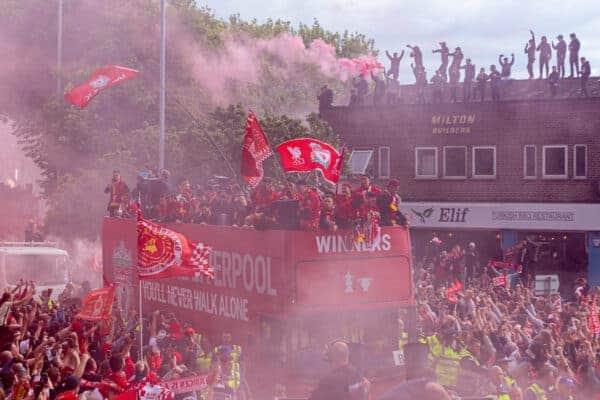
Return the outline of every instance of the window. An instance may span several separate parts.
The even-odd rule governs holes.
[[[390,178],[390,147],[379,147],[378,152],[379,150],[378,159],[378,172],[379,178]]]
[[[415,177],[423,179],[428,177],[429,179],[438,177],[438,167],[437,163],[438,155],[438,149],[435,147],[415,147]]]
[[[526,145],[524,148],[524,179],[533,179],[537,178],[537,149],[535,145]]]
[[[448,146],[444,148],[444,177],[451,179],[466,179],[466,158],[467,148],[464,146]]]
[[[368,167],[372,157],[373,151],[371,150],[353,150],[350,156],[349,163],[350,169],[351,174],[364,174]]]
[[[543,177],[547,179],[566,179],[568,176],[567,168],[568,162],[567,145],[549,145],[543,147],[542,161],[543,171]]]
[[[472,177],[478,179],[491,179],[496,178],[496,146],[474,146],[472,149]]]
[[[587,145],[574,145],[574,160],[573,175],[575,179],[585,179],[587,175]]]

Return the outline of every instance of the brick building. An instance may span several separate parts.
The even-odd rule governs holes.
[[[354,152],[351,160],[352,168],[357,171],[364,169],[380,182],[392,177],[400,179],[405,210],[411,218],[417,252],[423,250],[423,243],[434,234],[444,236],[447,242],[478,242],[482,253],[491,258],[501,255],[501,250],[525,238],[536,245],[537,274],[558,273],[563,281],[587,270],[590,281],[600,285],[600,217],[600,98],[577,99],[565,97],[557,99],[513,99],[497,102],[442,104],[407,104],[377,107],[334,107],[321,114],[342,137],[343,142]],[[523,91],[539,82],[513,81],[513,87]]]

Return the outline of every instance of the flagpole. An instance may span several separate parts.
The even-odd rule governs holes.
[[[143,361],[143,315],[142,296],[142,283],[141,285],[142,280],[138,277],[139,295],[139,332],[140,340],[139,361]]]
[[[226,165],[232,174],[234,178],[238,179],[238,175],[232,166],[229,160],[226,156],[223,151],[220,147],[209,134],[205,135],[209,142],[217,151],[220,155],[224,161]],[[202,125],[198,119],[177,99],[175,101],[188,116],[195,124],[198,128],[202,129]]]
[[[160,48],[160,82],[159,105],[159,169],[161,170],[165,168],[165,104],[166,56],[166,0],[161,0],[161,7]]]

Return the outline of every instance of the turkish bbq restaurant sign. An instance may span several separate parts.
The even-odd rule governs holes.
[[[411,228],[494,229],[536,230],[581,231],[597,231],[600,227],[600,204],[552,203],[476,203],[408,202],[402,204],[400,208],[409,219]]]

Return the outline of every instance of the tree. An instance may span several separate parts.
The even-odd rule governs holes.
[[[98,235],[100,218],[107,201],[102,192],[113,168],[118,168],[129,183],[133,183],[139,169],[156,165],[158,129],[159,11],[157,2],[150,0],[105,0],[101,2],[65,2],[63,21],[63,66],[61,71],[55,70],[56,37],[47,33],[56,31],[56,10],[52,7],[40,7],[37,0],[8,0],[0,11],[0,50],[11,55],[0,61],[0,113],[13,124],[26,152],[43,171],[41,184],[49,205],[47,223],[51,231],[65,235]],[[211,145],[209,136],[224,150],[237,172],[247,109],[244,105],[252,107],[259,117],[272,145],[291,138],[312,136],[339,146],[339,140],[329,126],[310,113],[316,109],[316,95],[320,86],[326,82],[335,89],[347,85],[332,75],[326,75],[316,64],[286,60],[283,55],[255,46],[259,40],[269,40],[284,35],[298,35],[307,46],[317,37],[332,45],[339,57],[352,57],[362,54],[376,54],[373,41],[360,34],[337,33],[326,30],[315,20],[312,25],[299,25],[297,29],[285,20],[245,21],[235,14],[226,21],[216,18],[211,10],[190,0],[170,0],[167,70],[167,164],[175,179],[187,177],[197,182],[225,170],[223,161]],[[142,71],[139,77],[101,93],[85,110],[79,110],[65,102],[56,92],[56,79],[60,74],[66,90],[85,80],[94,69],[110,63],[122,64]],[[255,76],[248,80],[231,74],[226,80],[219,69],[207,77],[202,62],[207,60],[227,68],[228,51],[253,51],[246,62],[251,62]],[[272,158],[266,164],[266,174],[274,177],[281,173]],[[193,111],[198,120],[193,122],[179,104]],[[221,85],[216,89],[209,84],[221,78]],[[237,73],[243,75],[249,68],[243,65]]]

